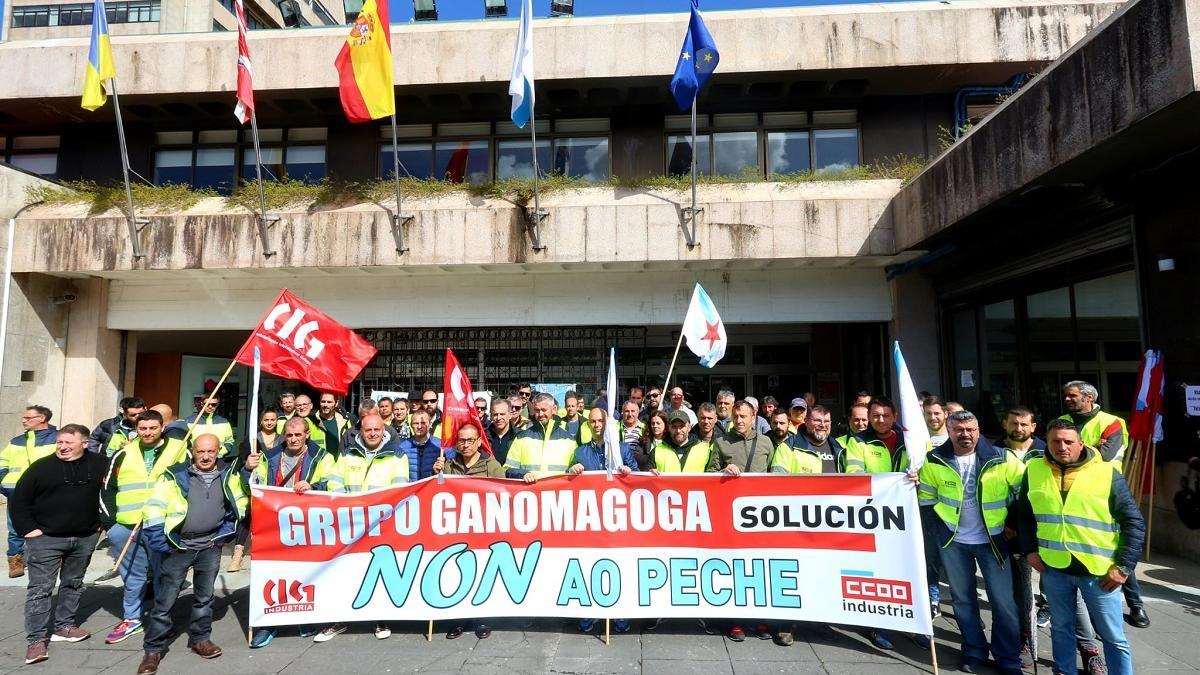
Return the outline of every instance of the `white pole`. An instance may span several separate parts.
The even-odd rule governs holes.
[[[13,256],[14,236],[16,223],[14,218],[8,219],[7,248],[5,253],[2,307],[0,311],[0,376],[2,378],[7,332],[11,283],[11,275]]]

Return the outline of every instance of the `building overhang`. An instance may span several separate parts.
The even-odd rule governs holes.
[[[1200,106],[1197,93],[1200,70],[1200,3],[1195,0],[1135,0],[1121,9],[986,118],[906,185],[892,201],[897,249],[934,249],[944,245],[985,250],[997,239],[1043,243],[1094,220],[1122,214],[1123,205],[1136,200],[1139,182],[1156,179],[1150,175],[1200,147],[1200,130],[1195,123]]]
[[[1120,5],[1110,0],[981,0],[977,2],[911,2],[708,12],[706,21],[722,52],[716,83],[735,74],[1009,63],[1014,65],[1046,62],[1058,56]],[[687,19],[686,13],[538,19],[535,71],[540,82],[656,76],[664,86],[674,66]],[[399,87],[508,82],[516,31],[515,21],[400,23],[391,26],[396,83]],[[236,33],[207,33],[112,36],[112,47],[123,96],[230,93],[235,89]],[[345,39],[346,27],[253,31],[250,40],[257,91],[332,90],[338,85],[333,60]],[[9,72],[31,76],[0,78],[0,100],[77,98],[82,88],[88,45],[86,36],[0,44],[0,60]]]

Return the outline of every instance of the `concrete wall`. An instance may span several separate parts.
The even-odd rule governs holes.
[[[327,274],[310,270],[293,274],[269,273],[240,277],[185,277],[169,273],[149,273],[112,281],[106,324],[111,329],[175,331],[249,329],[256,325],[281,288],[285,287],[348,326],[357,328],[420,327],[560,326],[595,325],[678,325],[684,318],[694,283],[703,283],[727,323],[765,323],[863,321],[886,321],[892,318],[891,300],[882,269],[710,269],[647,271],[618,270],[545,273],[445,271],[411,276],[403,267],[369,272]],[[821,289],[806,294],[802,289]]]
[[[1197,90],[1197,61],[1193,57],[1200,34],[1195,0],[1142,0],[1126,5],[1101,28],[1072,49],[1012,97],[903,189],[894,202],[898,246],[902,249],[912,247],[1018,190],[1025,190],[1052,171],[1158,111]]]
[[[523,211],[509,201],[456,194],[435,199],[405,200],[405,210],[416,217],[406,231],[407,255],[396,254],[388,213],[373,204],[329,211],[285,210],[270,234],[277,255],[264,259],[253,217],[240,208],[226,211],[219,199],[203,202],[191,210],[157,217],[145,208],[138,212],[152,219],[141,239],[147,258],[133,264],[125,220],[111,211],[102,217],[88,217],[86,206],[40,207],[21,218],[13,268],[19,271],[97,273],[127,270],[193,270],[338,268],[473,265],[486,266],[592,264],[651,261],[709,266],[710,261],[880,257],[893,255],[892,229],[885,207],[900,186],[896,180],[796,184],[706,185],[699,190],[699,204],[705,208],[697,236],[700,245],[689,250],[680,227],[680,209],[691,200],[685,192],[593,188],[545,195],[541,206],[551,213],[540,234],[548,250],[534,253],[525,232]]]
[[[1042,2],[1027,0],[993,0],[958,4],[923,2],[709,12],[705,20],[722,51],[720,74],[945,64],[1044,61],[1057,57],[1120,4],[1108,1]],[[686,22],[686,14],[538,19],[535,70],[539,80],[670,75]],[[419,23],[391,26],[397,85],[508,81],[516,32],[514,20],[449,23]],[[136,94],[232,91],[235,81],[236,34],[210,32],[179,36],[114,37],[113,48],[123,93]],[[343,27],[298,31],[260,31],[252,37],[257,90],[336,88],[336,72],[328,65],[345,38]],[[88,47],[86,38],[0,45],[0,58],[12,72],[40,75],[0,79],[0,98],[75,97],[82,88],[82,68],[46,66],[50,63],[82,64]]]

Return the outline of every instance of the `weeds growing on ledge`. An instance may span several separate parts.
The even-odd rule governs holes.
[[[290,206],[339,207],[362,203],[380,203],[394,200],[396,183],[390,179],[351,181],[331,177],[314,182],[285,179],[263,181],[263,191],[268,211]],[[872,164],[772,175],[766,179],[757,167],[749,167],[739,175],[699,176],[698,185],[722,185],[734,188],[740,185],[768,183],[786,188],[803,184],[886,179],[910,180],[924,168],[926,159],[897,156],[884,158]],[[531,178],[511,178],[483,184],[474,184],[405,177],[399,182],[403,199],[425,199],[457,194],[507,200],[519,206],[530,205],[533,200],[533,184]],[[93,214],[125,205],[124,187],[119,183],[101,184],[89,181],[67,181],[58,186],[30,186],[26,192],[26,203],[67,204],[88,203]],[[605,187],[633,190],[689,190],[691,184],[690,175],[655,176],[635,179],[613,178],[602,181],[552,174],[539,180],[539,192],[544,195],[588,188]],[[159,211],[186,210],[204,199],[222,196],[216,190],[175,184],[156,185],[132,184],[134,204],[140,209]],[[260,209],[260,199],[257,184],[251,181],[242,183],[224,198],[227,204],[241,206],[252,211]]]

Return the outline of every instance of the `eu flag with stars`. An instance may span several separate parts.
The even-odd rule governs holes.
[[[698,7],[698,0],[692,0],[690,22],[670,87],[671,92],[681,111],[689,109],[700,91],[710,78],[719,61],[719,54],[716,45],[703,20]]]

